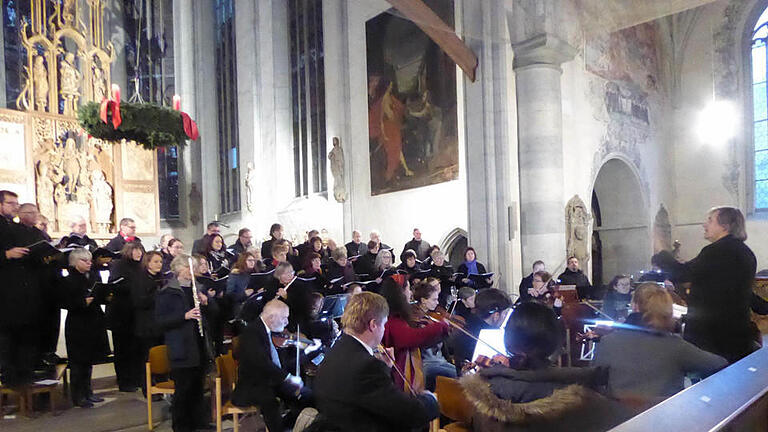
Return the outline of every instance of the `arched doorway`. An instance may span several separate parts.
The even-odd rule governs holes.
[[[650,238],[648,207],[638,177],[627,162],[617,158],[607,160],[598,173],[593,187],[592,208],[594,216],[593,237],[593,254],[593,284],[606,283],[615,275],[636,273],[649,267],[652,252]]]
[[[468,245],[467,232],[463,229],[459,228],[455,228],[445,236],[445,238],[440,242],[441,248],[448,260],[455,269],[464,261],[463,255]]]

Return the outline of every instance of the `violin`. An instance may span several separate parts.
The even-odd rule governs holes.
[[[443,321],[447,322],[454,327],[459,327],[462,329],[466,330],[466,320],[463,316],[454,315],[451,311],[450,313],[442,306],[438,305],[434,310],[425,312],[425,316],[431,320],[436,321]]]
[[[387,364],[391,363],[392,366],[403,381],[406,387],[413,396],[418,396],[415,390],[403,372],[400,370],[392,353],[386,348],[382,345],[380,343],[374,353],[377,357],[381,356],[385,358],[378,358]],[[390,350],[393,348],[389,348]]]
[[[273,344],[277,348],[297,347],[303,350],[310,346],[314,346],[315,342],[302,333],[297,334],[288,332],[287,331],[280,333],[272,333],[271,336]]]

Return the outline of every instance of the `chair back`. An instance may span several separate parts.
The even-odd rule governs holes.
[[[470,424],[472,418],[473,410],[471,402],[467,399],[457,379],[449,378],[450,377],[437,376],[435,392],[439,403],[441,414],[455,421]]]
[[[223,389],[231,389],[235,384],[237,377],[237,369],[231,350],[229,353],[220,356],[216,358],[216,364],[218,375],[221,378]]]
[[[170,373],[170,365],[167,354],[167,345],[160,345],[151,348],[149,351],[148,360],[150,364],[150,372],[154,375],[166,374]]]

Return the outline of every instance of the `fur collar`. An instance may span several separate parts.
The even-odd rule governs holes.
[[[465,394],[475,408],[476,413],[504,423],[526,424],[541,419],[548,419],[562,417],[565,413],[583,406],[596,393],[580,385],[572,384],[560,389],[555,390],[551,396],[525,403],[518,403],[499,398],[491,389],[490,383],[478,373],[461,377],[460,382]]]

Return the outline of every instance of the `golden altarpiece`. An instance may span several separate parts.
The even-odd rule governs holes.
[[[133,142],[111,143],[87,136],[79,125],[76,117],[79,104],[91,101],[101,102],[111,87],[111,65],[115,58],[115,52],[111,42],[105,42],[103,22],[104,2],[100,0],[66,0],[62,1],[30,0],[30,20],[21,26],[21,39],[26,51],[26,83],[16,103],[18,110],[0,109],[0,187],[19,192],[23,201],[34,197],[42,214],[49,219],[49,232],[54,237],[68,234],[71,220],[81,216],[88,220],[90,237],[106,238],[116,231],[116,221],[123,217],[134,218],[139,234],[155,235],[159,229],[159,214],[156,152],[145,150]]]

